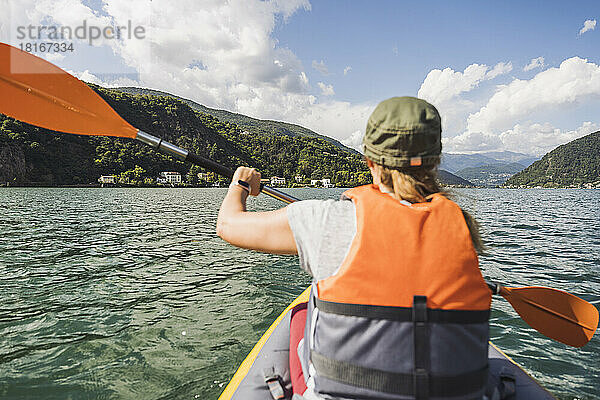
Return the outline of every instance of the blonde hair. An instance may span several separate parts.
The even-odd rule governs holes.
[[[434,194],[440,194],[446,197],[450,197],[450,194],[441,187],[438,177],[438,163],[429,167],[414,167],[403,169],[392,169],[377,163],[373,163],[375,169],[379,174],[382,184],[393,190],[393,197],[399,201],[403,200],[413,203],[425,202],[431,199]],[[479,223],[468,212],[462,210],[465,221],[469,230],[473,245],[477,253],[481,253],[484,249],[479,230]]]

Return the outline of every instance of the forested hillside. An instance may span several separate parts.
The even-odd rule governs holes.
[[[173,96],[136,94],[89,85],[98,93],[124,118],[135,127],[232,168],[242,164],[259,168],[264,177],[283,176],[288,184],[307,184],[312,179],[329,178],[337,187],[351,187],[371,182],[370,174],[360,154],[333,139],[324,137],[305,128],[280,122],[259,120],[223,111],[228,118],[233,115],[246,126],[242,127],[198,110],[205,107],[192,102],[196,110],[186,102]],[[199,181],[198,173],[203,171],[198,167],[176,160],[134,140],[108,137],[81,136],[54,132],[26,124],[0,114],[0,185],[39,185],[50,186],[95,184],[101,175],[115,175],[121,183],[136,185],[154,185],[160,171],[175,171],[181,173],[186,183],[212,185],[216,180],[225,183],[224,179],[209,174]],[[450,185],[470,185],[470,183],[441,171],[441,182]],[[247,124],[254,124],[250,131]]]
[[[352,153],[358,154],[357,151],[344,145],[338,141],[330,137],[321,135],[307,128],[294,124],[278,121],[257,119],[241,114],[207,107],[194,101],[156,90],[132,87],[120,87],[115,89],[126,93],[169,97],[182,101],[188,105],[193,109],[212,116],[223,122],[229,122],[234,124],[243,130],[251,133],[271,135],[282,135],[294,137],[301,136],[320,138],[335,145],[335,146]]]
[[[314,137],[265,134],[245,134],[243,129],[234,124],[220,121],[214,117],[194,110],[182,101],[163,96],[134,95],[92,86],[116,111],[134,126],[175,144],[233,168],[241,164],[258,167],[265,177],[282,176],[292,181],[297,174],[308,179],[328,178],[339,186],[352,186],[368,182],[370,175],[359,154],[347,151],[320,137]],[[147,146],[128,139],[80,136],[56,133],[16,121],[0,114],[0,183],[23,185],[31,184],[44,185],[67,185],[95,183],[100,175],[116,175],[132,184],[152,183],[160,171],[176,171],[188,176],[193,183],[200,169],[161,154]]]
[[[141,183],[146,178],[154,178],[162,170],[178,171],[185,174],[190,167],[181,162],[159,153],[147,146],[128,139],[80,136],[53,132],[16,121],[0,114],[0,181],[15,184],[68,185],[94,183],[100,175],[116,174],[128,178],[131,183]],[[210,157],[229,166],[242,163],[252,164],[254,160],[217,132],[199,122],[199,116],[184,103],[166,98],[153,98],[146,96],[132,96],[100,88],[93,88],[122,116],[136,127],[152,133],[176,144]]]
[[[600,131],[588,135],[558,147],[547,154],[543,158],[512,177],[506,182],[504,186],[545,187],[600,187]]]

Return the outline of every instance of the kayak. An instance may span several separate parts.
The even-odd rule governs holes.
[[[248,400],[270,400],[274,398],[291,399],[291,380],[289,368],[289,348],[290,322],[292,310],[309,299],[310,288],[308,288],[289,305],[285,309],[271,325],[256,344],[242,363],[220,396],[219,400],[239,399]],[[490,342],[488,354],[489,364],[489,375],[488,382],[505,389],[499,391],[504,394],[497,393],[495,399],[520,400],[557,399],[545,389],[500,349]],[[276,397],[277,393],[272,393],[265,378],[266,374],[277,376],[278,380],[283,388],[282,397]]]

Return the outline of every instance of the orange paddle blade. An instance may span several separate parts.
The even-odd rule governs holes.
[[[30,124],[57,131],[76,134],[127,137],[135,138],[138,130],[120,117],[106,102],[84,83],[56,66],[36,56],[0,42],[0,113]]]
[[[530,326],[546,336],[565,344],[576,347],[582,347],[591,340],[597,328],[599,320],[599,313],[595,306],[586,301],[566,292],[560,290],[542,287],[534,287],[512,288],[501,287],[500,294],[509,301],[515,310]]]

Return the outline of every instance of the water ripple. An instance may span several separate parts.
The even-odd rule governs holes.
[[[216,398],[243,358],[281,310],[308,285],[310,279],[297,268],[297,257],[271,256],[232,248],[214,235],[218,206],[225,190],[219,189],[68,189],[6,188],[0,190],[0,202],[6,211],[0,226],[0,398],[21,399],[37,398],[152,399]],[[570,190],[467,190],[456,191],[454,198],[480,220],[487,253],[479,259],[486,278],[515,286],[536,285],[560,288],[600,305],[600,191]],[[492,339],[543,384],[564,399],[590,399],[600,397],[599,366],[600,340],[596,337],[583,349],[573,349],[545,338],[526,325],[504,300],[494,299],[491,326]],[[338,198],[342,190],[290,189],[291,194],[300,198]],[[273,200],[262,196],[251,201],[250,208],[264,210],[281,206]]]

